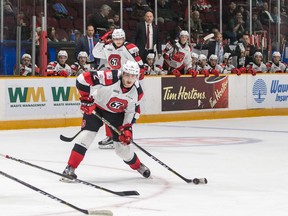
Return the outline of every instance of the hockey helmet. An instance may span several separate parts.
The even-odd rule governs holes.
[[[155,58],[155,54],[153,53],[149,53],[146,58],[149,59],[154,59]]]
[[[206,55],[202,54],[200,54],[199,57],[199,61],[205,61],[203,60],[207,61],[207,59]]]
[[[263,56],[261,52],[255,52],[254,57],[254,58],[258,56],[260,56],[262,59]]]
[[[123,69],[123,72],[134,75],[139,75],[140,71],[140,69],[138,63],[134,61],[128,60],[123,66],[122,71]]]
[[[198,59],[199,55],[196,53],[192,52],[191,55],[192,58],[194,58]]]
[[[31,55],[26,53],[22,55],[22,59],[27,58],[31,59]]]
[[[66,56],[64,57],[68,58],[68,54],[67,51],[63,50],[60,50],[58,53],[58,57],[62,56]]]
[[[229,59],[231,56],[232,58],[231,53],[224,53],[223,58],[225,59]]]
[[[80,57],[84,57],[88,58],[88,54],[84,51],[83,51],[79,52],[79,53],[77,57],[78,61],[80,58]]]
[[[188,31],[184,30],[182,30],[179,35],[179,37],[184,36],[190,37],[189,36],[189,35]]]
[[[209,60],[209,61],[212,60],[216,60],[217,62],[218,58],[217,55],[214,54],[210,55]]]
[[[124,38],[125,40],[126,35],[125,37],[125,33],[123,29],[115,29],[112,34],[112,39],[117,39]]]
[[[272,56],[275,57],[281,57],[281,56],[280,52],[276,51],[274,52],[273,52]]]

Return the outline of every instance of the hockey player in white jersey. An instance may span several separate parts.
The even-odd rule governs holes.
[[[207,58],[206,55],[202,54],[200,54],[198,60],[198,65],[197,70],[198,74],[202,74],[206,77],[209,77],[209,70],[210,68],[207,62]]]
[[[208,68],[208,70],[210,74],[214,74],[215,76],[219,76],[219,74],[222,70],[222,67],[216,62],[218,62],[218,58],[217,55],[212,54],[211,56],[210,54],[208,65],[209,70]]]
[[[110,31],[103,35],[95,46],[92,52],[95,58],[103,59],[107,60],[107,64],[108,64],[106,68],[115,69],[121,69],[122,65],[128,60],[131,60],[137,62],[140,68],[140,80],[144,78],[145,69],[144,68],[143,62],[139,54],[139,49],[135,44],[127,42],[125,33],[123,29],[115,29],[114,32]],[[113,148],[112,135],[109,128],[106,125],[106,136],[103,140],[98,143],[100,148],[106,149]],[[110,38],[112,35],[112,41]]]
[[[71,66],[72,74],[73,76],[77,76],[84,72],[90,71],[92,69],[90,65],[91,64],[87,64],[88,55],[85,51],[81,51],[81,53],[80,51],[77,57],[78,61],[73,63]]]
[[[254,77],[256,74],[257,73],[265,73],[267,72],[267,68],[265,64],[262,62],[263,56],[261,52],[255,52],[254,56],[253,57],[253,62],[250,62],[248,66],[247,64],[247,73],[251,73]]]
[[[148,178],[150,175],[150,171],[145,165],[141,163],[138,157],[129,145],[132,140],[132,122],[136,112],[136,108],[138,107],[143,95],[143,91],[138,81],[140,70],[138,64],[134,61],[127,61],[123,66],[122,75],[120,70],[110,70],[85,72],[77,77],[76,86],[81,96],[81,109],[84,113],[81,132],[78,136],[78,142],[76,142],[69,157],[68,164],[63,173],[65,175],[69,178],[77,178],[75,170],[84,158],[86,152],[92,143],[99,129],[104,123],[91,112],[95,111],[102,117],[108,121],[122,132],[120,136],[115,132],[113,130],[113,138],[116,154],[127,164],[134,170],[137,170],[143,177]]]
[[[226,74],[230,74],[235,67],[232,63],[232,57],[231,53],[224,53],[223,57],[223,61],[222,64],[219,65],[222,67],[222,71],[219,73]]]
[[[144,64],[145,68],[147,68],[146,72],[144,73],[147,75],[167,75],[167,71],[164,70],[161,65],[155,64],[155,54],[153,53],[149,53],[146,58],[146,63]]]
[[[277,73],[288,72],[288,70],[287,65],[286,65],[279,60],[281,60],[281,56],[280,52],[276,51],[272,54],[272,61],[271,61],[266,64],[268,71],[268,72],[273,73]]]
[[[47,66],[47,75],[50,76],[62,76],[66,77],[71,75],[72,74],[71,67],[66,63],[68,59],[68,53],[64,50],[60,50],[57,55],[57,61],[50,62]]]
[[[168,74],[173,74],[178,77],[182,74],[186,74],[191,72],[189,71],[192,70],[192,66],[191,61],[192,61],[191,56],[192,47],[189,43],[189,34],[186,30],[182,30],[179,35],[179,39],[167,43],[165,48],[163,51],[164,62],[163,65],[163,69],[168,71]]]

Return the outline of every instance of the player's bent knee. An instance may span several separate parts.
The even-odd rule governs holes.
[[[131,149],[129,145],[122,144],[121,142],[114,142],[115,151],[118,156],[125,161],[129,161],[133,158],[134,154],[134,153]]]
[[[84,130],[78,135],[77,142],[78,144],[88,149],[93,142],[95,137],[97,133],[97,132],[90,131],[86,130]]]

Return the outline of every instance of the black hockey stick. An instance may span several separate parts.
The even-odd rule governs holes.
[[[72,180],[79,183],[96,188],[119,196],[125,196],[138,195],[140,194],[136,191],[118,191],[120,192],[110,190],[102,187],[83,180],[77,179],[70,179]],[[41,170],[49,172],[60,176],[65,178],[69,178],[67,176],[52,170],[47,169],[43,167],[41,167],[37,165],[27,162],[23,160],[12,157],[8,155],[5,155],[0,153],[0,156],[2,156],[8,159],[10,159],[24,164],[27,165],[37,168]]]
[[[0,174],[23,185],[43,195],[52,199],[68,206],[76,210],[88,215],[108,216],[113,216],[113,212],[109,210],[89,210],[80,208],[76,206],[53,195],[38,188],[17,178],[14,177],[4,172],[0,171]]]
[[[160,160],[144,149],[132,140],[132,143],[147,155],[151,158],[157,162],[162,166],[169,170],[169,171],[173,173],[182,179],[186,182],[189,183],[193,182],[195,184],[199,184],[199,183],[203,184],[207,184],[208,182],[206,178],[200,178],[188,179],[184,177]],[[104,118],[99,115],[96,111],[93,111],[93,114],[97,117],[104,123],[109,126],[109,127],[119,135],[123,134],[109,122]]]
[[[61,140],[66,142],[70,142],[74,140],[81,132],[83,130],[79,130],[81,131],[77,132],[77,134],[76,134],[72,137],[67,137],[61,134],[60,137]]]

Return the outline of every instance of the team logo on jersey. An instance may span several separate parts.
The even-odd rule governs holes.
[[[112,111],[117,113],[124,112],[127,106],[128,102],[125,100],[115,97],[114,97],[110,99],[106,106]]]
[[[121,56],[117,54],[111,54],[108,58],[108,62],[109,66],[113,69],[120,69],[121,67]]]

